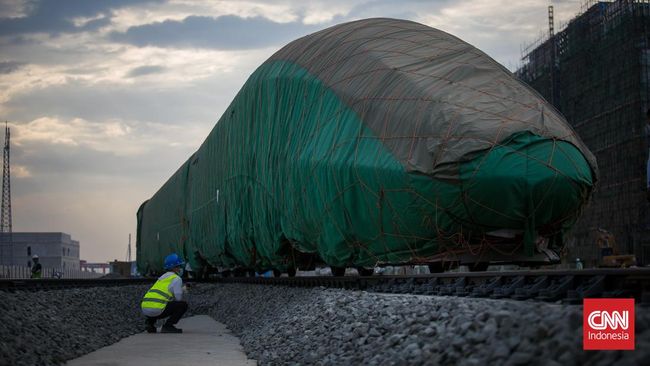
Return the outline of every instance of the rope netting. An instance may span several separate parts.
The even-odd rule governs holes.
[[[456,260],[460,254],[470,254],[478,260],[491,253],[532,255],[536,248],[562,244],[562,236],[576,220],[595,183],[596,166],[594,158],[563,119],[547,102],[484,53],[448,34],[416,23],[389,19],[372,19],[339,25],[291,42],[258,68],[248,80],[201,147],[139,211],[138,259],[141,270],[148,266],[158,269],[160,260],[169,250],[181,252],[194,265],[203,260],[214,266],[263,269],[291,267],[294,253],[311,253],[332,266],[369,266],[385,263],[425,263],[434,260]]]

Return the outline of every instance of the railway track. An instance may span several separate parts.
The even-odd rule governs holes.
[[[639,302],[650,304],[650,268],[635,268],[631,269],[546,270],[494,272],[451,272],[436,274],[400,276],[296,277],[265,278],[259,277],[219,278],[214,281],[225,283],[241,283],[309,287],[320,286],[362,290],[374,292],[448,296],[477,297],[499,299],[532,300],[551,302],[560,301],[571,304],[580,304],[585,297],[634,297]]]
[[[0,291],[10,291],[25,290],[30,291],[49,290],[71,288],[97,287],[110,286],[121,286],[153,283],[156,279],[152,278],[110,278],[88,279],[63,279],[47,278],[45,279],[0,279]]]
[[[329,287],[387,293],[489,298],[500,299],[529,300],[551,302],[561,301],[570,304],[580,304],[585,297],[635,297],[638,302],[650,305],[650,268],[634,268],[628,269],[545,270],[490,272],[451,272],[435,274],[394,276],[346,276],[342,277],[320,276],[279,277],[275,278],[255,277],[214,278],[207,280],[188,280],[189,283],[234,283],[304,287]],[[26,290],[31,291],[86,287],[117,286],[152,283],[155,278],[103,279],[0,279],[0,291]]]

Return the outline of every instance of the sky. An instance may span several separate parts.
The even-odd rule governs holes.
[[[60,231],[68,233],[81,244],[81,258],[94,262],[126,259],[129,232],[135,249],[136,211],[199,146],[251,73],[278,49],[296,38],[343,22],[372,17],[388,17],[412,20],[451,33],[482,50],[512,71],[520,65],[522,46],[536,40],[548,31],[547,6],[554,4],[556,30],[580,11],[581,1],[509,0],[424,0],[329,0],[211,1],[189,0],[0,0],[0,121],[7,121],[11,129],[11,155],[13,231]]]

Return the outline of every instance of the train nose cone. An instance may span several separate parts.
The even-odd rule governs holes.
[[[590,166],[580,151],[570,143],[541,137],[527,133],[512,136],[509,140],[496,146],[485,154],[461,166],[461,178],[463,186],[463,199],[467,215],[471,218],[471,225],[485,232],[493,230],[508,229],[521,230],[533,236],[547,232],[564,230],[577,219],[583,205],[593,190],[594,180]]]

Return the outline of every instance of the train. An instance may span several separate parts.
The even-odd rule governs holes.
[[[595,158],[561,114],[539,94],[482,51],[448,33],[415,22],[397,19],[375,18],[342,23],[300,38],[281,48],[253,72],[197,151],[137,210],[137,263],[140,273],[162,273],[162,258],[173,251],[184,257],[194,271],[240,274],[273,270],[278,274],[329,266],[337,276],[354,267],[364,275],[377,266],[421,264],[436,272],[465,263],[473,270],[483,270],[490,264],[513,263],[529,267],[558,262],[572,227],[593,193],[599,172]]]

